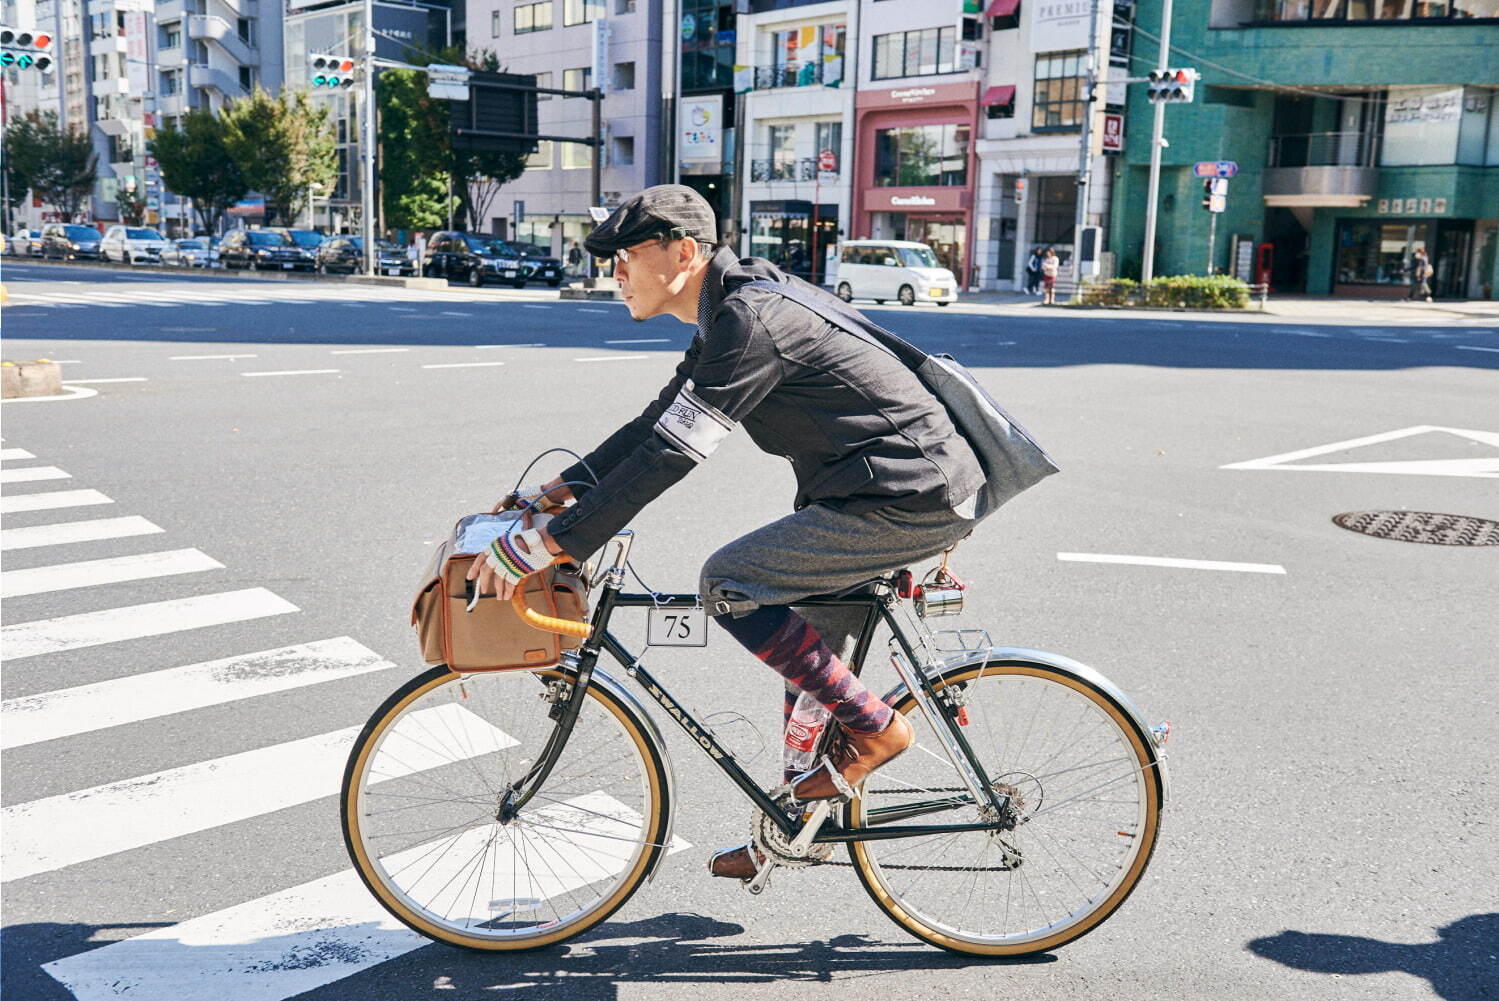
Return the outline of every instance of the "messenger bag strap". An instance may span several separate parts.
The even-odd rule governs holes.
[[[808,309],[823,319],[857,336],[890,354],[914,371],[927,360],[927,353],[870,320],[838,299],[810,285],[794,278],[787,282],[775,282],[761,279],[746,283],[733,290],[757,289],[775,292]]]

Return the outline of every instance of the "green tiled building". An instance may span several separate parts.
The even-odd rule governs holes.
[[[1203,206],[1203,181],[1192,174],[1193,162],[1235,160],[1240,172],[1229,184],[1226,210],[1219,214],[1211,260],[1215,269],[1270,283],[1277,293],[1392,298],[1407,295],[1412,252],[1424,246],[1435,265],[1433,289],[1438,297],[1499,299],[1499,0],[1176,0],[1172,21],[1172,65],[1199,69],[1195,103],[1167,105],[1154,271],[1157,275],[1206,273],[1210,214]],[[1153,111],[1142,86],[1130,86],[1124,155],[1116,158],[1110,245],[1122,275],[1138,277],[1142,251]],[[1162,5],[1153,0],[1135,8],[1132,76],[1143,76],[1156,65]]]

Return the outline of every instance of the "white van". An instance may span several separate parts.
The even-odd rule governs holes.
[[[940,266],[933,251],[923,243],[887,240],[848,240],[841,243],[834,291],[844,301],[860,298],[871,299],[880,304],[892,299],[909,306],[922,301],[936,302],[941,307],[957,300],[956,279],[950,271]]]

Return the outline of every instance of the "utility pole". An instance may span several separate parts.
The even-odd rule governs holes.
[[[364,116],[360,122],[360,159],[364,174],[360,179],[360,230],[364,236],[364,274],[375,274],[375,5],[375,0],[364,0]]]
[[[1150,156],[1150,169],[1141,276],[1142,283],[1150,283],[1154,274],[1154,253],[1161,154],[1163,140],[1165,101],[1159,101],[1155,103],[1152,142]],[[1163,0],[1158,70],[1164,73],[1169,67],[1172,0]]]
[[[1080,288],[1083,278],[1081,267],[1082,235],[1087,219],[1087,206],[1090,193],[1092,124],[1094,117],[1094,100],[1097,87],[1097,61],[1099,0],[1092,0],[1090,18],[1089,44],[1087,54],[1087,71],[1079,161],[1072,261],[1074,287]]]

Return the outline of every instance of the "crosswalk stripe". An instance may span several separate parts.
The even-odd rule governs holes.
[[[70,474],[54,466],[38,466],[40,467],[18,468],[0,470],[0,484],[7,483],[36,482],[40,481],[72,478]]]
[[[348,753],[362,727],[355,726],[0,809],[6,836],[4,881],[8,882],[241,821],[338,793]],[[459,705],[446,703],[410,715],[411,724],[463,735],[454,752],[468,757],[515,745],[517,741]],[[392,759],[381,780],[405,776],[461,760],[415,743],[405,746],[399,763]]]
[[[188,548],[17,570],[0,571],[0,597],[8,598],[204,571],[222,568],[222,564],[196,549]]]
[[[406,928],[380,906],[352,868],[215,912],[42,965],[44,969],[80,1001],[182,1001],[189,998],[214,998],[223,1001],[282,1001],[343,979],[429,944],[429,940]],[[580,809],[627,817],[631,811],[612,797],[597,792],[536,811],[536,817],[565,816]],[[554,892],[583,885],[588,879],[580,874],[567,886],[559,883]],[[692,846],[674,837],[669,854]],[[402,855],[417,858],[431,846],[421,845]]]
[[[115,518],[99,519],[0,530],[0,551],[6,551],[72,543],[104,540],[160,533],[165,531],[141,516],[127,516]]]
[[[0,750],[17,747],[375,672],[396,666],[351,638],[345,636],[156,671],[8,700],[0,704]]]
[[[12,660],[276,615],[299,611],[296,606],[266,589],[257,587],[227,592],[162,601],[3,626],[0,631],[6,657]]]
[[[60,491],[7,496],[0,497],[0,513],[14,513],[114,503],[111,499],[97,490],[87,489]]]
[[[0,461],[32,459],[36,457],[32,453],[20,448],[8,448],[6,449],[0,449]]]

